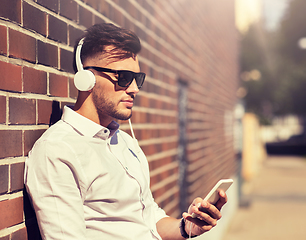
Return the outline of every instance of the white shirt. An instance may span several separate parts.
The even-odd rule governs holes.
[[[93,240],[116,240],[120,239],[142,240],[161,239],[156,228],[156,223],[166,216],[165,212],[155,203],[150,190],[150,181],[148,164],[145,156],[133,139],[126,133],[118,129],[119,125],[114,122],[105,128],[82,116],[66,106],[61,120],[49,128],[35,144],[25,164],[25,184],[32,201],[36,214],[43,239],[72,240],[84,239]]]

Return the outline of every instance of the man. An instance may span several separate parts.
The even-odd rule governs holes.
[[[36,213],[41,234],[43,239],[85,239],[98,240],[105,239],[109,240],[122,239],[140,240],[159,239],[182,239],[199,235],[211,229],[221,217],[220,209],[226,202],[226,195],[223,191],[219,191],[220,199],[214,206],[199,198],[195,199],[181,220],[169,217],[155,203],[149,188],[149,172],[147,160],[136,141],[123,131],[118,130],[119,126],[114,120],[128,120],[132,114],[133,101],[144,81],[145,74],[140,72],[137,54],[140,50],[140,41],[134,33],[110,24],[101,24],[90,27],[75,49],[75,53],[77,72],[75,82],[80,91],[76,103],[72,108],[65,106],[62,119],[48,129],[35,144],[26,161],[25,176],[25,184],[33,204]],[[199,214],[199,218],[192,218],[191,213]]]

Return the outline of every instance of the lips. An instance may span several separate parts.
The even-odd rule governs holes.
[[[133,106],[133,100],[122,100],[121,102],[127,106],[125,107],[132,108]]]

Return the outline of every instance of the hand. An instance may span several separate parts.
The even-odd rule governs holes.
[[[183,213],[183,216],[186,221],[185,224],[185,230],[188,235],[191,230],[191,236],[200,235],[216,226],[217,222],[221,217],[220,211],[223,206],[227,201],[227,197],[224,191],[220,190],[219,193],[219,199],[215,205],[210,204],[209,202],[205,201],[201,198],[197,198],[193,201],[188,210],[188,213]],[[199,216],[196,218],[192,218],[191,213],[195,213]]]

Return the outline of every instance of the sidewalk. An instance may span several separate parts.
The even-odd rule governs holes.
[[[250,207],[239,208],[222,240],[286,240],[290,239],[301,240],[306,239],[306,158],[285,156],[274,156],[268,158],[264,163],[259,173],[250,185],[247,197],[250,201]]]

